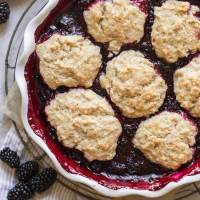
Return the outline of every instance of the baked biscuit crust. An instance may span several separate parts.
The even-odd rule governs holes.
[[[143,54],[137,51],[130,50],[123,52],[118,56],[108,62],[105,75],[104,73],[100,78],[101,86],[106,89],[107,93],[109,94],[112,101],[119,107],[122,112],[124,116],[131,118],[136,118],[146,116],[156,112],[160,107],[162,105],[165,98],[167,87],[164,80],[162,78],[156,71],[153,64],[149,60],[145,58]]]
[[[187,163],[192,159],[193,155],[193,149],[191,148],[195,143],[195,137],[197,133],[197,128],[189,121],[185,119],[179,114],[165,111],[160,114],[148,119],[140,124],[133,141],[134,146],[140,150],[147,158],[153,162],[161,165],[167,168],[171,169],[176,170],[183,164]]]
[[[152,36],[152,43],[158,57],[165,59],[167,62],[172,63],[176,62],[180,58],[187,56],[191,53],[194,53],[200,50],[200,42],[199,38],[200,32],[200,20],[193,15],[200,11],[197,6],[189,5],[191,3],[174,0],[168,0],[160,7],[155,7],[154,13],[155,17],[154,24],[153,23],[151,38]]]
[[[131,43],[140,41],[144,34],[144,27],[146,19],[146,14],[140,10],[138,6],[133,4],[130,0],[113,0],[112,2],[108,1],[99,1],[90,7],[88,10],[84,11],[84,16],[88,29],[88,31],[93,37],[97,42],[105,43],[109,43],[109,50],[114,52],[119,50],[123,44]]]
[[[77,89],[73,89],[66,93],[56,95],[55,99],[51,101],[49,105],[45,109],[46,114],[51,125],[56,129],[58,138],[63,144],[65,146],[71,148],[75,148],[83,152],[85,157],[90,161],[97,160],[109,160],[113,158],[116,153],[116,149],[118,138],[122,131],[121,125],[117,118],[114,115],[112,108],[105,99],[101,97],[95,93],[91,90]]]
[[[176,96],[176,98],[179,102],[183,108],[184,108],[191,113],[190,114],[194,117],[200,117],[200,58],[199,56],[195,58],[193,58],[193,59],[189,64],[182,68],[177,70],[175,73],[174,80],[174,89]]]
[[[92,86],[94,80],[99,70],[102,63],[102,58],[99,47],[94,45],[90,40],[86,39],[82,36],[78,35],[70,35],[64,36],[55,34],[44,42],[36,46],[36,52],[39,57],[40,61],[40,72],[43,78],[46,83],[51,89],[55,89],[61,86],[72,87],[76,87],[80,86],[88,88]]]

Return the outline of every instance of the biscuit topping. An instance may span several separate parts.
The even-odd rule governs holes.
[[[167,88],[165,82],[159,74],[155,71],[154,66],[148,59],[144,58],[143,54],[136,51],[131,50],[123,52],[117,57],[112,60],[107,64],[106,73],[100,77],[100,81],[103,88],[105,88],[111,99],[120,109],[124,116],[131,118],[136,118],[140,117],[147,116],[157,111],[163,103],[165,96]]]
[[[123,44],[131,43],[140,41],[144,34],[144,27],[146,19],[146,14],[140,10],[138,6],[133,4],[130,0],[115,0],[111,1],[99,1],[93,5],[87,10],[84,13],[84,17],[88,28],[88,32],[92,35],[97,42],[105,43],[109,43],[109,50],[114,52],[119,50]]]
[[[40,60],[40,72],[44,80],[51,89],[55,89],[59,87],[59,86],[74,87],[80,86],[88,88],[91,87],[101,65],[101,61],[102,57],[100,53],[100,48],[94,45],[90,40],[86,39],[79,35],[73,35],[63,36],[55,34],[46,41],[42,43],[37,45],[36,50],[38,56]]]
[[[192,159],[193,153],[193,149],[191,148],[195,143],[195,137],[197,133],[197,128],[189,121],[185,119],[179,114],[165,111],[158,115],[144,121],[140,125],[133,140],[134,146],[140,150],[147,158],[153,162],[161,165],[167,168],[175,170],[179,168],[183,164],[187,163]]]
[[[194,15],[200,11],[198,7],[189,5],[191,3],[174,0],[168,0],[160,7],[155,7],[154,16],[155,14],[155,19],[152,30],[152,43],[157,55],[161,58],[163,58],[170,63],[174,63],[180,58],[187,56],[192,52],[193,53],[200,50],[200,42],[199,38],[200,32],[200,20]]]
[[[177,100],[179,101],[182,107],[189,111],[192,116],[195,117],[200,117],[200,57],[195,57],[189,64],[182,68],[177,70],[175,73],[174,80],[175,92]]]
[[[57,131],[58,138],[62,142],[64,146],[71,148],[75,148],[83,152],[85,156],[89,161],[98,160],[109,160],[113,158],[116,153],[116,149],[118,138],[122,131],[121,123],[115,118],[114,113],[111,107],[106,100],[90,90],[78,89],[74,89],[66,93],[58,94],[50,103],[45,109],[48,119],[50,123]]]

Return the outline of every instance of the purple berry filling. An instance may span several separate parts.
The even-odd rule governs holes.
[[[111,59],[108,55],[107,46],[102,44],[96,43],[87,32],[86,25],[83,18],[82,11],[89,4],[85,3],[79,4],[76,1],[67,6],[59,16],[52,11],[46,23],[48,26],[41,25],[36,32],[36,39],[38,42],[42,42],[53,34],[58,33],[63,35],[74,34],[81,34],[91,39],[95,44],[100,46],[103,57],[103,63],[100,71],[91,89],[101,96],[106,97],[114,109],[117,117],[120,121],[123,127],[123,131],[118,141],[116,155],[113,160],[107,161],[97,161],[89,162],[84,158],[83,153],[77,150],[64,147],[58,140],[56,135],[56,131],[47,121],[44,110],[49,101],[55,97],[55,94],[65,92],[70,89],[66,87],[61,87],[56,90],[51,90],[44,82],[39,72],[39,60],[35,53],[30,58],[26,68],[26,78],[28,83],[30,100],[33,106],[32,110],[41,122],[50,136],[56,146],[59,146],[60,151],[66,156],[76,161],[80,166],[93,172],[102,175],[123,180],[144,180],[151,182],[160,177],[169,176],[175,172],[153,163],[146,159],[140,151],[134,148],[131,141],[141,121],[147,118],[129,119],[123,116],[119,110],[111,101],[105,90],[102,89],[99,82],[99,77],[101,73],[105,71],[107,62]],[[166,98],[159,112],[166,110],[180,113],[185,112],[188,118],[194,122],[200,131],[200,119],[194,118],[189,115],[189,113],[181,108],[175,97],[173,85],[173,76],[176,69],[180,68],[189,63],[196,54],[179,60],[173,64],[166,63],[164,60],[160,59],[156,56],[151,43],[151,28],[154,20],[153,7],[162,5],[163,0],[154,0],[148,1],[148,6],[143,6],[145,5],[143,0],[136,0],[137,5],[143,5],[142,10],[147,7],[148,16],[145,28],[145,35],[139,44],[131,44],[123,46],[121,51],[131,49],[138,50],[142,52],[150,61],[154,63],[162,77],[164,78],[168,86]],[[192,161],[181,167],[181,170],[187,168],[199,158],[200,158],[200,133],[199,131],[196,140],[195,151],[194,156]],[[188,2],[200,6],[199,0],[188,0]],[[32,122],[32,116],[29,115],[29,121]],[[52,20],[56,14],[56,20],[52,22]],[[32,127],[37,126],[33,124],[32,124]]]

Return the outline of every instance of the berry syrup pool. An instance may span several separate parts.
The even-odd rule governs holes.
[[[25,77],[27,82],[29,97],[29,104],[28,115],[29,123],[35,134],[42,138],[64,169],[70,173],[77,174],[90,178],[105,186],[113,189],[126,188],[142,189],[154,191],[162,188],[169,183],[174,181],[176,182],[186,175],[192,175],[200,173],[200,119],[193,118],[184,110],[180,107],[175,97],[173,85],[173,75],[176,69],[180,68],[188,64],[195,55],[191,55],[186,58],[181,59],[173,64],[167,64],[164,60],[157,58],[153,50],[150,37],[151,33],[151,28],[154,20],[153,7],[162,5],[164,1],[156,0],[149,1],[145,0],[132,0],[142,11],[147,13],[148,15],[145,27],[145,35],[139,44],[131,44],[123,46],[121,51],[131,49],[140,51],[157,67],[159,72],[165,80],[168,86],[166,97],[163,105],[155,115],[165,110],[181,113],[196,124],[198,131],[194,148],[195,151],[192,162],[186,164],[176,171],[172,171],[163,167],[153,163],[146,159],[140,151],[134,148],[131,141],[140,123],[147,118],[129,119],[124,117],[116,106],[111,102],[109,97],[101,87],[99,81],[100,74],[105,71],[107,62],[115,56],[111,58],[108,56],[107,45],[96,43],[87,32],[86,25],[83,18],[83,10],[89,7],[94,1],[90,3],[82,3],[85,1],[72,1],[60,0],[57,6],[51,12],[44,22],[38,27],[35,33],[36,42],[39,43],[49,38],[52,34],[57,33],[64,35],[71,34],[81,34],[89,38],[92,42],[101,47],[101,51],[103,58],[103,63],[98,75],[95,80],[91,89],[108,100],[115,111],[115,114],[122,124],[123,131],[118,141],[116,152],[116,156],[110,161],[96,161],[90,162],[84,158],[83,153],[75,149],[70,149],[63,146],[58,140],[56,135],[56,131],[49,123],[46,118],[44,110],[46,105],[54,98],[57,93],[67,92],[70,88],[65,87],[61,87],[56,90],[51,90],[44,82],[39,72],[39,60],[35,52],[30,56],[25,68]],[[200,6],[199,0],[191,0],[190,3]]]

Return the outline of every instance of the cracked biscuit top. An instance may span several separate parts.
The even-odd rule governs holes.
[[[146,14],[139,9],[139,7],[129,0],[115,0],[111,1],[99,1],[92,5],[88,10],[84,11],[84,17],[87,25],[88,31],[97,42],[105,43],[109,43],[109,50],[115,52],[119,51],[123,44],[131,43],[140,41],[144,34],[144,27],[146,19]]]
[[[55,99],[51,101],[49,105],[45,109],[46,114],[50,123],[57,131],[58,139],[62,142],[64,146],[71,148],[75,148],[83,152],[85,157],[90,161],[97,160],[109,160],[113,158],[116,153],[116,149],[118,138],[122,131],[121,125],[117,118],[115,118],[112,108],[105,99],[101,97],[95,93],[91,90],[77,89],[73,89],[68,92],[56,95]]]
[[[179,102],[183,108],[184,108],[191,113],[190,114],[194,117],[200,117],[200,58],[199,56],[195,58],[193,58],[193,59],[189,64],[182,68],[177,70],[175,73],[174,80],[175,91],[176,97]]]
[[[143,54],[137,51],[130,50],[123,52],[118,56],[108,62],[105,75],[104,73],[100,78],[101,86],[106,89],[107,93],[109,94],[112,101],[114,103],[119,107],[122,112],[124,116],[131,118],[136,118],[146,116],[156,112],[160,107],[163,103],[166,93],[167,87],[163,79],[156,71],[153,64],[149,60],[145,58]]]
[[[183,164],[187,163],[192,159],[193,153],[193,149],[191,148],[195,143],[195,137],[197,133],[197,128],[189,121],[179,114],[165,111],[160,114],[148,119],[140,124],[133,141],[134,146],[140,150],[147,158],[153,162],[161,165],[167,168],[175,170],[179,168]]]
[[[101,65],[102,61],[101,62],[102,57],[100,53],[100,48],[94,45],[90,40],[86,39],[79,35],[70,35],[64,36],[55,34],[46,41],[40,44],[37,44],[36,49],[37,54],[40,60],[40,64],[39,66],[40,72],[43,78],[46,83],[51,89],[55,89],[61,86],[72,87],[76,87],[80,86],[88,88],[92,86],[94,79],[95,79]]]
[[[154,23],[152,29],[152,43],[157,55],[161,58],[165,59],[167,62],[172,63],[176,62],[180,58],[187,56],[191,53],[197,52],[200,48],[200,20],[194,15],[200,11],[198,7],[190,5],[190,3],[186,2],[179,1],[173,0],[168,0],[160,7],[156,7],[154,12],[155,18]]]

